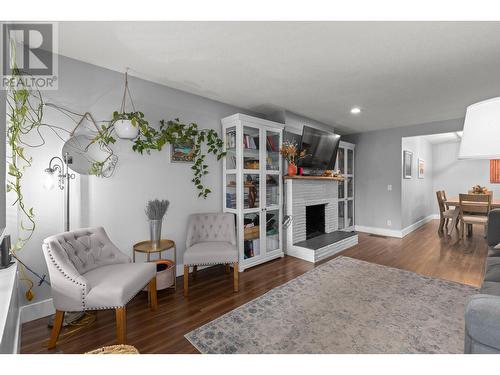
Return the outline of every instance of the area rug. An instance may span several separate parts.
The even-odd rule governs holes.
[[[192,331],[185,336],[201,353],[463,353],[464,339],[464,310],[468,297],[477,292],[477,288],[345,257],[339,257],[324,264]]]

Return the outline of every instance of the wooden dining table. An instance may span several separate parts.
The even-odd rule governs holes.
[[[459,206],[459,197],[454,197],[450,199],[447,199],[445,202],[448,206],[457,207]],[[491,203],[491,208],[500,208],[500,200],[498,199],[493,199]],[[478,202],[476,203],[475,201],[475,204],[480,205],[484,204],[485,205],[487,204],[485,203]]]
[[[447,200],[446,199],[445,204],[451,207],[456,207],[460,206],[459,197],[453,197]],[[498,199],[493,199],[491,202],[491,209],[498,208],[500,208],[500,200]],[[472,224],[468,224],[467,227],[467,234],[469,237],[472,233]],[[455,224],[458,219],[458,211],[457,214],[452,220],[452,227],[451,231],[453,231],[453,228]],[[475,204],[480,205],[486,205],[486,203],[479,202],[475,202]]]

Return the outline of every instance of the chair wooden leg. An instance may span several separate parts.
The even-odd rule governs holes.
[[[63,311],[56,310],[55,318],[48,346],[48,349],[54,349],[56,346],[57,342],[63,323],[65,312]]]
[[[125,344],[126,342],[126,307],[124,306],[125,307],[120,307],[115,309],[116,317],[116,327],[117,343],[120,344]]]
[[[443,232],[444,222],[445,222],[444,218],[440,218],[440,222],[438,230],[439,233],[442,233]]]
[[[188,293],[189,275],[189,266],[184,266],[184,296],[188,297]]]
[[[230,265],[228,264],[225,265],[225,270],[226,274],[229,274],[230,272]]]
[[[152,311],[156,311],[157,309],[157,293],[156,276],[151,279],[151,280],[148,287],[148,290],[150,305]]]
[[[195,266],[197,265],[193,266],[193,270],[192,274],[194,280],[195,279],[197,275],[197,266]]]
[[[238,262],[237,262],[233,264],[234,272],[234,287],[233,285],[234,292],[238,292],[239,290],[239,281],[238,266]]]

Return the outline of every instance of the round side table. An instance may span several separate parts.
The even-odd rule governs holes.
[[[173,250],[174,274],[174,288],[176,288],[176,245],[173,240],[165,239],[161,239],[159,244],[156,249],[154,249],[151,241],[142,241],[137,243],[133,245],[133,260],[135,263],[135,258],[136,252],[145,253],[147,256],[147,261],[150,262],[150,255],[153,253],[158,253],[159,260],[161,257],[161,252],[169,250]]]

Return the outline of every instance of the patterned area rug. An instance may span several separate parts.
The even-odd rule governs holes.
[[[184,336],[202,353],[463,353],[464,337],[464,310],[468,297],[477,292],[477,288],[421,275],[410,272],[344,257],[339,257],[324,264],[200,327]]]

